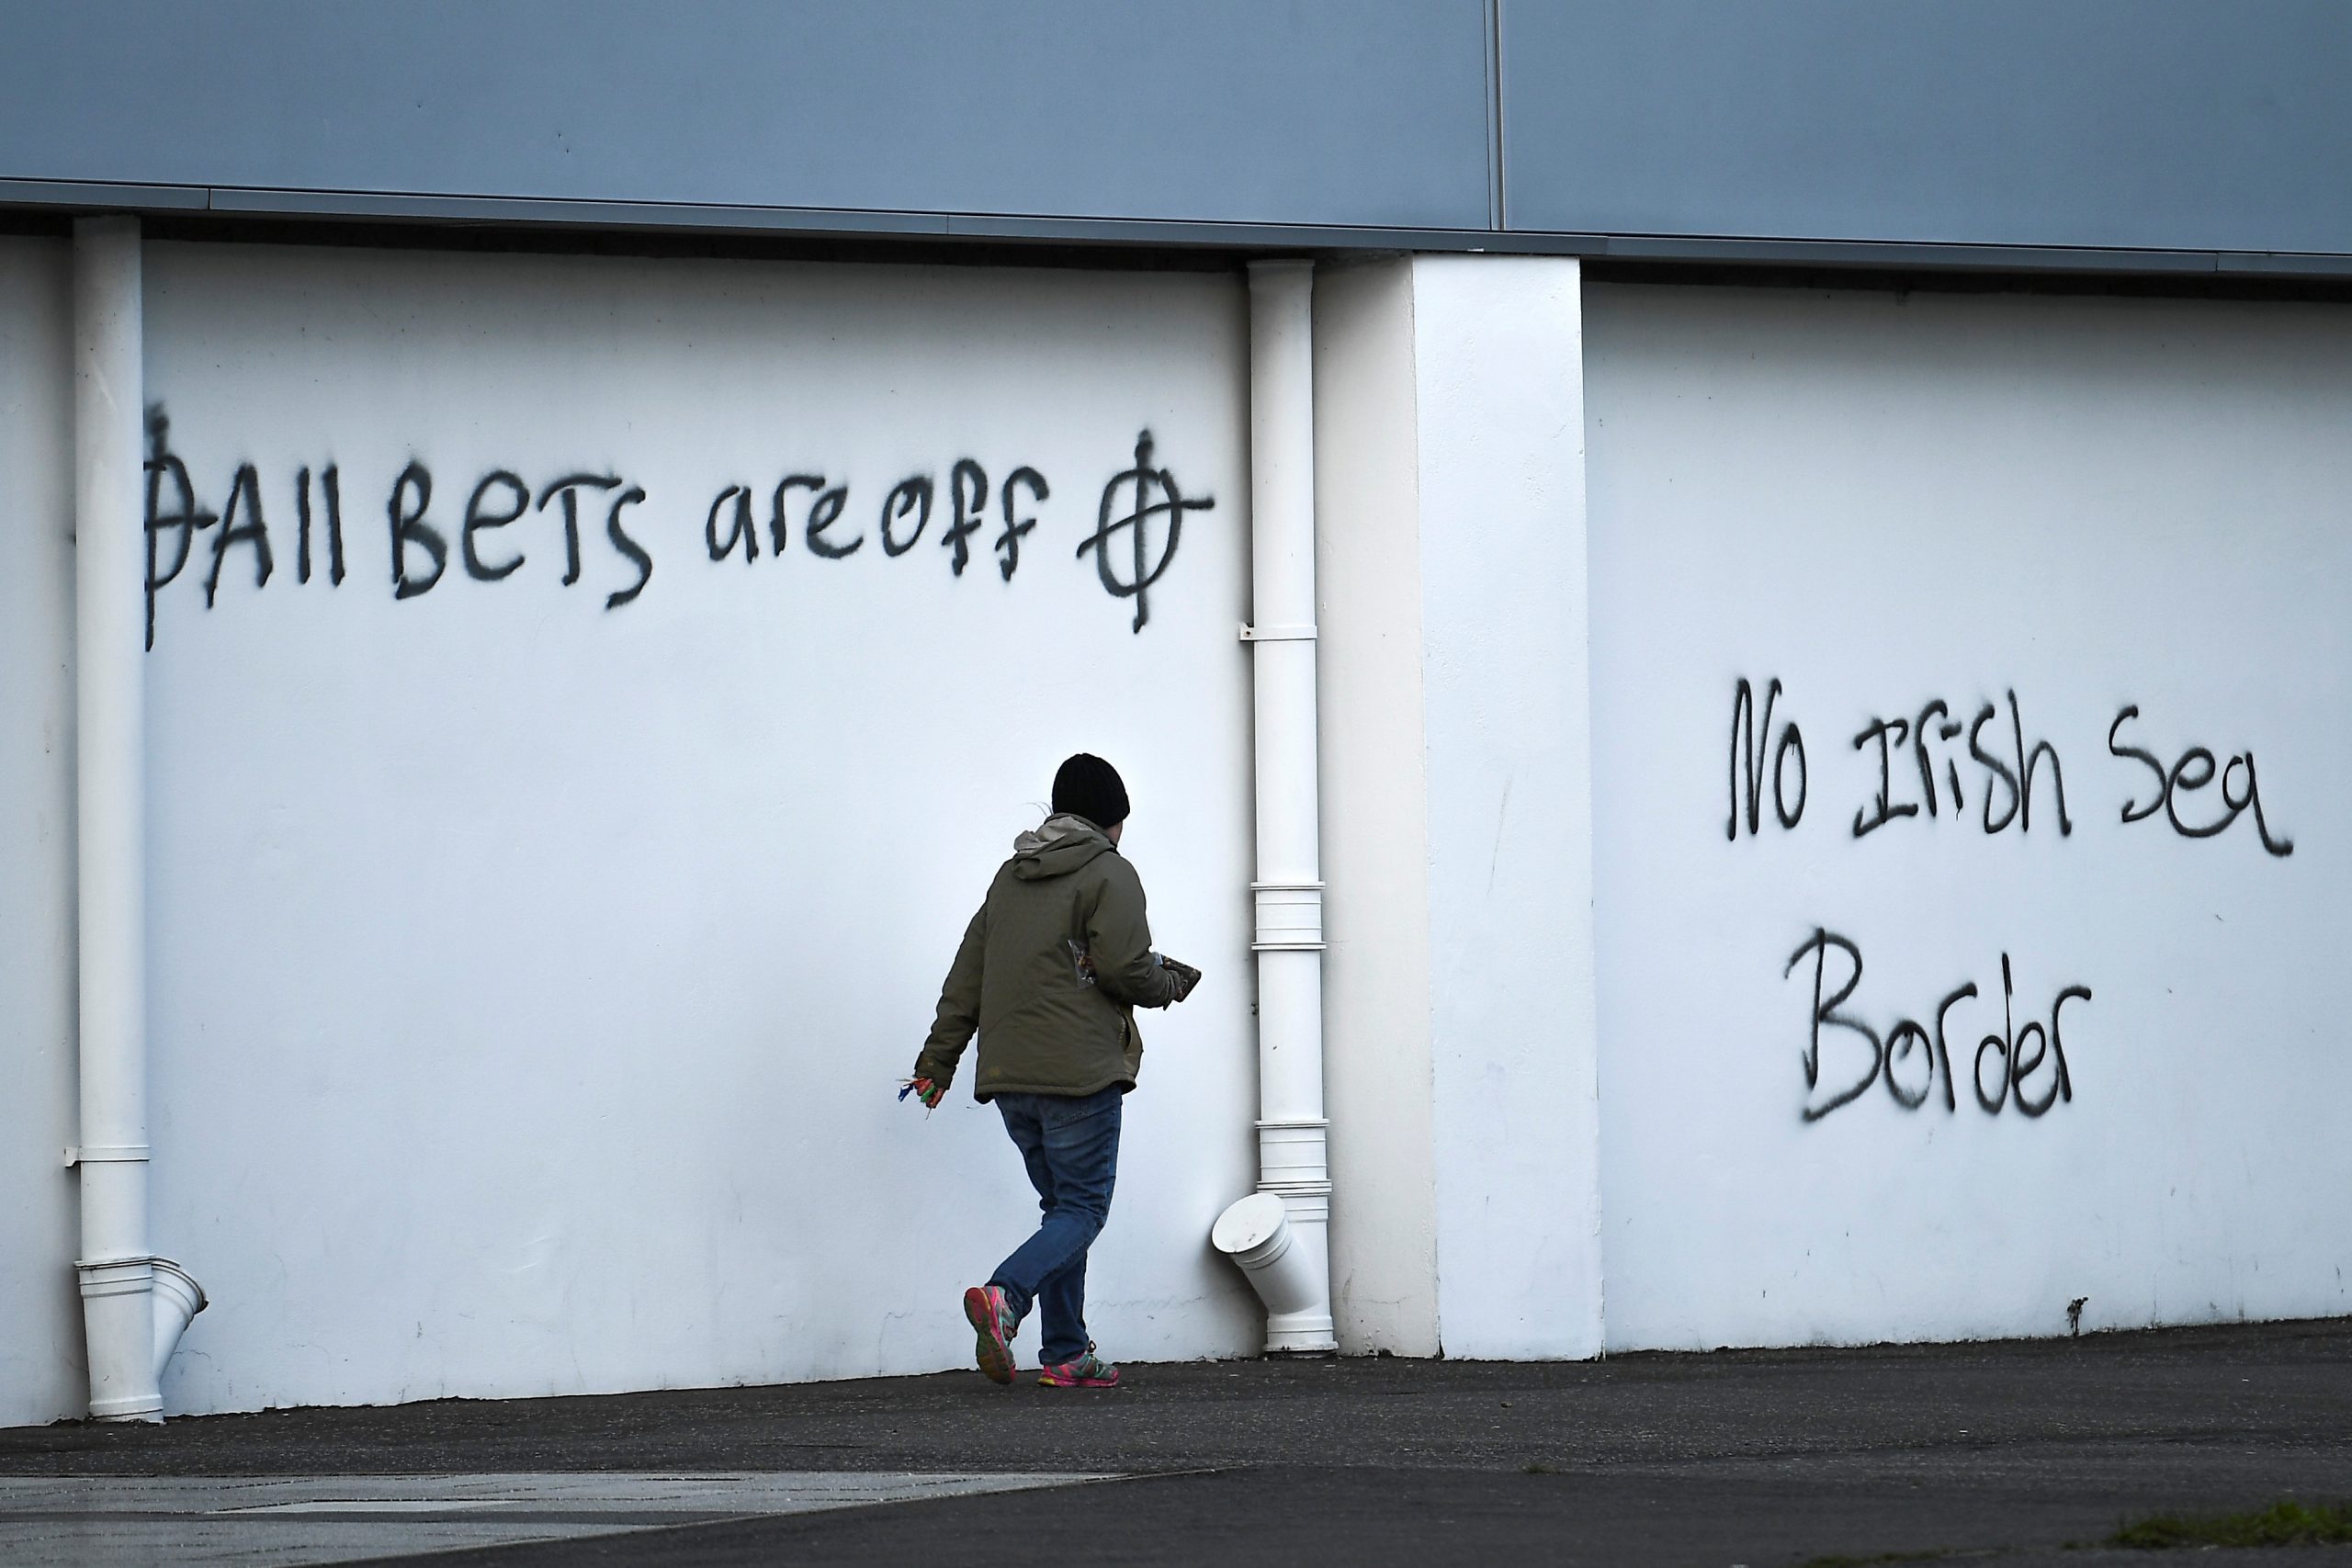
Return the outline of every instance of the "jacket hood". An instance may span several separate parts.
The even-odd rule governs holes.
[[[1013,874],[1023,880],[1040,880],[1068,874],[1083,867],[1102,854],[1114,851],[1105,833],[1091,822],[1072,814],[1052,815],[1039,828],[1021,832],[1015,840]]]

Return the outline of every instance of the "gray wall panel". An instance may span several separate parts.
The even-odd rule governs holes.
[[[561,222],[569,201],[589,225],[777,226],[1270,244],[1483,244],[1489,221],[1486,0],[0,0],[0,203],[102,204],[106,181],[154,187],[124,202],[336,215]],[[2214,252],[2352,254],[2352,0],[1500,0],[1501,140],[1508,225],[1521,245],[1646,254],[1691,243],[2012,247],[2006,254],[2079,269],[2114,247],[2171,255],[2175,268],[2211,270]],[[1975,265],[1963,249],[1927,265]]]
[[[1487,100],[1483,0],[0,0],[0,177],[455,195],[1336,225],[1484,226],[1487,220]]]
[[[2341,0],[1502,0],[1506,218],[1510,228],[1634,233],[2271,251],[2352,251],[2352,9]]]

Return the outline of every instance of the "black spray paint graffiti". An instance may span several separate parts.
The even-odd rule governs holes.
[[[2120,820],[2126,824],[2152,818],[2160,808],[2178,835],[2198,840],[2220,835],[2251,807],[2259,842],[2271,856],[2284,858],[2293,853],[2292,840],[2272,838],[2263,813],[2252,750],[2232,755],[2219,775],[2225,815],[2202,824],[2185,821],[2180,813],[2180,797],[2202,789],[2215,779],[2215,753],[2201,746],[2190,746],[2167,771],[2154,755],[2140,748],[2117,745],[2118,735],[2126,722],[2140,716],[2136,704],[2120,709],[2108,734],[2108,750],[2116,757],[2138,761],[2154,774],[2155,797],[2142,807],[2128,799],[2121,808]],[[2243,794],[2233,793],[2230,782],[2243,766],[2245,780]]]
[[[264,514],[259,478],[254,464],[242,464],[235,469],[223,513],[216,514],[200,508],[186,465],[168,450],[168,421],[158,407],[149,411],[147,428],[151,453],[145,464],[146,648],[153,648],[155,591],[175,580],[189,562],[198,533],[217,525],[210,566],[203,582],[207,609],[216,603],[220,578],[231,548],[243,544],[253,552],[255,588],[266,587],[276,567]],[[345,576],[338,469],[331,464],[321,474],[330,581],[339,585]],[[312,574],[313,511],[311,469],[300,468],[295,484],[298,521],[298,581],[308,583]],[[168,535],[174,546],[168,565],[164,564],[158,542]]]
[[[432,475],[422,462],[412,459],[395,480],[387,509],[390,543],[390,573],[396,601],[418,597],[431,591],[441,580],[447,564],[448,544],[445,535],[425,518],[433,494]],[[563,583],[568,586],[579,581],[578,520],[571,492],[582,487],[618,491],[608,507],[605,535],[615,552],[633,564],[638,575],[633,584],[606,595],[607,610],[630,603],[642,592],[653,570],[652,558],[622,525],[621,511],[646,499],[646,491],[610,476],[572,475],[558,479],[538,494],[538,510],[558,494],[563,495],[568,569]],[[521,550],[495,566],[483,561],[477,536],[520,520],[533,491],[520,478],[506,470],[495,470],[473,487],[460,528],[460,550],[468,577],[494,582],[512,575],[527,558]],[[514,505],[504,513],[481,510],[493,487],[504,490]],[[413,545],[431,560],[430,573],[420,577],[410,573],[408,551]]]
[[[1079,558],[1093,550],[1102,585],[1115,597],[1133,597],[1136,602],[1132,629],[1139,633],[1149,616],[1146,591],[1163,575],[1175,557],[1185,510],[1208,510],[1215,502],[1207,497],[1189,501],[1182,493],[1171,471],[1151,467],[1153,443],[1148,430],[1138,434],[1133,467],[1114,476],[1102,491],[1095,533],[1077,547]],[[1122,579],[1113,562],[1112,539],[1121,528],[1131,528],[1132,573]],[[1157,515],[1165,516],[1166,532],[1158,561],[1149,566],[1148,518]],[[1121,486],[1132,484],[1134,494],[1134,509],[1114,520],[1112,514]],[[1167,497],[1156,502],[1150,499],[1155,487]]]
[[[1840,1010],[1860,985],[1864,966],[1859,946],[1851,940],[1817,927],[1790,957],[1782,974],[1785,981],[1809,957],[1813,960],[1807,1043],[1802,1055],[1806,1098],[1800,1118],[1808,1124],[1856,1100],[1881,1080],[1896,1104],[1909,1112],[1921,1109],[1939,1085],[1945,1111],[1955,1112],[1959,1102],[1951,1063],[1950,1027],[1953,1010],[1980,996],[1973,980],[1944,994],[1932,1011],[1933,1032],[1910,1017],[1899,1017],[1883,1034],[1860,1018]],[[2091,988],[2075,984],[2060,987],[2049,1008],[2047,1026],[2036,1016],[2018,1024],[2012,963],[2007,952],[2001,953],[2001,1016],[1999,1032],[1983,1034],[1969,1063],[1974,1100],[1987,1115],[2011,1105],[2028,1118],[2039,1118],[2074,1095],[2061,1030],[2063,1010],[2069,1000],[2091,1001]],[[1861,1048],[1864,1059],[1857,1071],[1822,1098],[1824,1030],[1843,1031]],[[1832,982],[1832,952],[1838,955],[1843,979]],[[2032,1079],[2046,1068],[2048,1075],[2037,1088]]]
[[[1990,701],[1984,703],[1965,729],[1970,758],[1985,771],[1982,823],[1984,833],[1996,834],[2015,823],[2021,833],[2030,831],[2034,785],[2040,764],[2047,759],[2061,836],[2070,835],[2074,827],[2066,810],[2062,765],[2054,745],[2041,739],[2028,750],[2017,693],[2007,691],[2012,750],[2007,761],[1984,748],[1982,732],[1997,718],[1998,708]],[[1875,801],[1855,814],[1851,835],[1860,839],[1894,820],[1920,813],[1920,802],[1896,801],[1892,758],[1908,740],[1919,778],[1927,815],[1932,819],[1940,814],[1929,729],[1938,742],[1949,743],[1962,736],[1963,726],[1950,719],[1948,704],[1936,698],[1919,709],[1915,718],[1873,718],[1852,739],[1858,751],[1876,742],[1880,782]],[[1943,761],[1954,817],[1965,810],[1958,761],[1945,755]]]
[[[2074,834],[2060,749],[2048,738],[2030,738],[2018,695],[2009,688],[2003,705],[1984,700],[1963,726],[1944,699],[1931,699],[1909,716],[1872,716],[1852,739],[1852,749],[1874,761],[1875,789],[1853,813],[1849,836],[1860,840],[1905,819],[1967,819],[1971,777],[1981,802],[1976,820],[1985,835],[2030,830],[2038,800],[2054,814],[2060,838]],[[2204,746],[2191,746],[2169,767],[2143,748],[2120,743],[2124,725],[2141,716],[2136,704],[2120,709],[2106,736],[2109,754],[2145,767],[2153,777],[2154,797],[2143,803],[2128,794],[2120,815],[2125,825],[2163,814],[2181,837],[2217,837],[2250,810],[2261,847],[2275,858],[2292,854],[2292,840],[2272,834],[2264,811],[2252,750],[2231,755],[2225,764]],[[1796,721],[1784,718],[1774,738],[1775,706],[1785,689],[1778,678],[1767,681],[1760,715],[1749,680],[1735,682],[1730,732],[1726,838],[1760,833],[1766,789],[1781,829],[1794,829],[1803,818],[1810,782],[1803,737]],[[2184,813],[2183,799],[2218,782],[2221,815]],[[1963,775],[1960,750],[1963,739],[1971,773]]]
[[[1874,788],[1850,820],[1850,840],[1861,840],[1904,819],[1966,819],[1971,788],[1983,797],[1976,820],[1985,835],[2030,831],[2039,784],[2063,840],[2074,833],[2060,750],[2050,739],[2030,739],[2018,694],[2005,690],[2006,706],[1984,700],[1964,725],[1942,698],[1897,717],[1872,716],[1852,739],[1852,748],[1874,764]],[[1951,1045],[1952,1015],[1965,1004],[1991,1005],[1973,979],[1944,994],[1926,1018],[1897,1017],[1883,1032],[1847,1008],[1861,982],[1864,964],[1857,942],[1817,925],[1783,964],[1784,983],[1810,961],[1812,992],[1803,1066],[1805,1093],[1801,1120],[1809,1123],[1855,1101],[1882,1081],[1896,1105],[1916,1112],[1939,1091],[1947,1113],[1961,1103]],[[2108,753],[2148,773],[2149,798],[2128,788],[2119,816],[2123,826],[2162,816],[2179,836],[2192,840],[2217,838],[2249,813],[2260,849],[2276,859],[2292,855],[2293,841],[2268,828],[2251,748],[2221,761],[2210,748],[2191,744],[2168,767],[2154,752],[2126,741],[2125,727],[2141,717],[2137,705],[2124,705],[2106,732]],[[1980,1036],[1973,1055],[1962,1057],[1975,1103],[1989,1115],[2011,1106],[2032,1119],[2073,1100],[2074,1088],[2060,1025],[2066,1003],[2092,1000],[2087,986],[2061,987],[2046,1010],[2018,1022],[2014,963],[2002,953],[1999,1030]],[[1799,827],[1809,783],[1801,732],[1792,717],[1772,729],[1782,682],[1767,681],[1760,715],[1749,680],[1735,681],[1730,737],[1726,838],[1760,834],[1767,787],[1782,829]],[[2218,784],[2219,807],[2199,792]],[[1958,755],[1964,737],[1970,774]]]
[[[1727,838],[1737,839],[1744,795],[1747,829],[1752,838],[1759,832],[1765,745],[1770,743],[1773,707],[1783,687],[1778,678],[1769,682],[1760,725],[1763,733],[1759,739],[1752,688],[1745,678],[1736,682],[1732,722],[1730,776],[1731,807],[1726,829]],[[1794,829],[1802,818],[1810,783],[1802,735],[1794,722],[1784,723],[1777,748],[1772,750],[1770,773],[1775,815],[1783,829]],[[1796,785],[1792,806],[1786,786],[1786,765],[1792,756],[1796,765]]]
[[[849,499],[846,486],[829,486],[823,475],[787,475],[774,489],[768,525],[771,553],[780,558],[786,553],[791,535],[786,499],[792,491],[805,489],[813,492],[805,520],[804,538],[812,555],[836,560],[854,554],[865,543],[864,534],[844,542],[829,536]],[[940,541],[950,552],[951,575],[961,578],[972,558],[968,539],[982,531],[989,487],[987,471],[976,459],[959,458],[951,468],[949,491],[953,516]],[[748,485],[729,484],[718,492],[707,512],[704,535],[707,557],[714,561],[729,559],[740,550],[747,566],[760,556],[759,532],[752,516],[753,492]],[[929,522],[933,503],[933,481],[927,474],[901,479],[884,501],[880,520],[885,553],[895,558],[911,549]],[[1045,476],[1024,464],[1007,476],[1001,495],[1003,527],[994,541],[1002,581],[1010,582],[1018,568],[1020,539],[1036,527],[1036,517],[1021,515],[1023,489],[1031,506],[1050,497]],[[891,531],[894,524],[912,513],[913,528],[901,542]],[[725,535],[719,533],[722,513],[728,517]]]
[[[500,467],[473,482],[456,529],[456,554],[468,580],[498,582],[523,570],[530,554],[503,532],[560,503],[568,588],[582,579],[580,508],[583,495],[605,502],[605,538],[634,579],[605,597],[609,611],[640,596],[654,575],[654,559],[639,525],[624,519],[626,510],[647,502],[647,491],[615,473],[566,473],[537,490],[519,473]],[[276,569],[258,470],[250,461],[237,465],[220,513],[203,509],[185,462],[169,449],[167,419],[159,404],[149,411],[145,496],[147,647],[153,648],[155,594],[182,575],[203,532],[214,528],[204,602],[211,609],[231,552],[242,547],[252,556],[256,590],[266,586]],[[1184,513],[1212,509],[1213,498],[1184,496],[1171,470],[1151,467],[1153,438],[1147,429],[1137,434],[1133,463],[1104,484],[1094,533],[1077,547],[1079,558],[1094,550],[1099,581],[1113,598],[1136,600],[1132,629],[1139,633],[1149,618],[1147,591],[1164,576],[1177,556]],[[421,597],[439,586],[450,564],[452,537],[432,516],[435,478],[422,458],[411,458],[393,480],[385,504],[390,574],[395,602]],[[766,541],[773,558],[785,558],[794,533],[789,514],[795,491],[809,492],[799,520],[799,537],[812,558],[838,562],[859,554],[870,535],[842,522],[852,488],[817,472],[786,474],[771,491]],[[962,579],[974,556],[973,539],[987,530],[991,489],[987,468],[967,456],[949,467],[944,501],[948,520],[939,537],[953,577]],[[1052,488],[1038,468],[1013,467],[994,491],[1001,525],[990,543],[1002,583],[1012,583]],[[340,468],[329,463],[317,475],[323,513],[313,513],[312,469],[301,467],[293,482],[299,531],[298,581],[311,580],[313,525],[323,525],[331,586],[346,577]],[[922,542],[942,501],[932,472],[904,476],[886,491],[871,531],[888,559],[907,556]],[[762,542],[751,486],[732,482],[719,490],[704,514],[704,540],[709,560],[759,560]],[[1111,547],[1125,529],[1133,570],[1123,572]],[[1123,516],[1113,513],[1127,490],[1135,504]],[[1164,520],[1155,553],[1149,523]]]
[[[330,584],[338,586],[345,578],[342,531],[339,473],[334,465],[327,465],[321,477],[325,511],[325,528],[328,549]],[[312,518],[311,502],[311,470],[305,467],[299,471],[296,482],[298,503],[298,582],[307,583],[311,578],[311,549]],[[151,637],[152,646],[152,592],[151,588]]]

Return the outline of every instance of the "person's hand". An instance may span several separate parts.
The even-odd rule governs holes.
[[[1160,963],[1171,976],[1175,987],[1170,1004],[1184,1000],[1198,985],[1203,976],[1200,970],[1161,954]]]
[[[899,1098],[902,1100],[911,1094],[919,1098],[927,1110],[935,1110],[946,1091],[946,1086],[936,1083],[925,1077],[913,1077],[902,1081]]]

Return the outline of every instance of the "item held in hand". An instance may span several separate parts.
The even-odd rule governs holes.
[[[1181,1001],[1186,998],[1204,977],[1201,970],[1161,954],[1160,964],[1175,978],[1176,987],[1173,1000]]]

